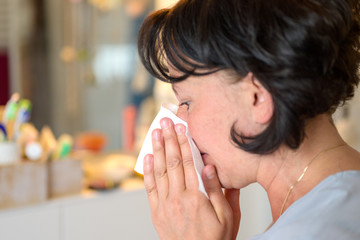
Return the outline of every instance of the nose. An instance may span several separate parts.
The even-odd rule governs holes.
[[[177,111],[176,116],[180,118],[186,122],[187,122],[187,118],[186,109],[185,111],[184,107],[180,106]]]

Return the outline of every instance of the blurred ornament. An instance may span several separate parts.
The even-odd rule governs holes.
[[[106,145],[107,142],[107,138],[105,134],[98,132],[88,131],[90,132],[84,132],[77,135],[75,141],[75,149],[78,150],[89,150],[95,152],[99,152],[103,150]]]
[[[69,63],[75,60],[77,54],[76,49],[70,46],[64,46],[61,51],[60,54],[61,59],[62,59],[64,62]]]
[[[80,49],[79,51],[78,49],[77,55],[77,59],[82,62],[83,62],[87,61],[90,57],[90,54],[88,50],[86,49]]]
[[[43,149],[40,143],[38,142],[30,142],[25,145],[25,155],[27,158],[28,159],[34,161],[39,160],[43,153]]]

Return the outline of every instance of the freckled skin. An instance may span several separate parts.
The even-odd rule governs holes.
[[[230,131],[232,126],[236,121],[236,127],[246,134],[254,134],[262,129],[258,126],[249,123],[251,119],[245,117],[249,115],[246,105],[240,101],[245,101],[246,95],[240,95],[239,92],[247,90],[247,85],[240,82],[236,84],[232,84],[230,80],[226,78],[226,72],[220,71],[216,73],[201,77],[190,77],[185,81],[173,84],[174,90],[180,104],[187,101],[187,105],[180,105],[177,115],[188,123],[190,133],[201,152],[207,154],[203,157],[205,165],[212,164],[216,166],[220,181],[223,187],[231,188],[240,187],[244,187],[254,180],[253,175],[245,176],[253,172],[251,164],[256,168],[256,161],[249,160],[250,154],[242,151],[231,142]],[[237,175],[242,175],[239,179],[233,177]],[[238,183],[235,186],[234,182]]]

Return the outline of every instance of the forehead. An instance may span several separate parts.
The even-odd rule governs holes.
[[[174,77],[178,77],[184,74],[176,68],[168,61],[167,60],[167,65],[169,73],[169,76]]]
[[[175,95],[179,95],[177,88],[175,83],[172,83],[171,85],[172,89],[175,94]]]
[[[172,89],[177,96],[185,91],[193,89],[199,89],[206,91],[206,89],[213,88],[220,90],[224,88],[231,87],[234,83],[239,82],[240,77],[238,75],[234,75],[234,72],[229,70],[220,70],[213,73],[205,74],[207,75],[196,76],[192,75],[184,80],[177,82],[171,84]],[[178,74],[179,74],[177,70],[173,70]]]

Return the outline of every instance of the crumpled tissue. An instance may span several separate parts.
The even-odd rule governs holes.
[[[153,154],[152,143],[152,131],[157,128],[161,128],[160,125],[160,120],[165,117],[169,118],[176,124],[180,123],[186,126],[186,133],[192,153],[195,169],[198,178],[199,186],[199,190],[206,195],[207,199],[208,197],[201,177],[201,173],[204,167],[203,161],[202,160],[201,155],[192,138],[188,130],[187,123],[180,118],[176,116],[177,106],[173,104],[162,104],[161,108],[159,112],[156,116],[151,125],[147,133],[142,147],[138,156],[136,164],[134,170],[139,173],[143,175],[143,161],[144,157],[148,154]]]

